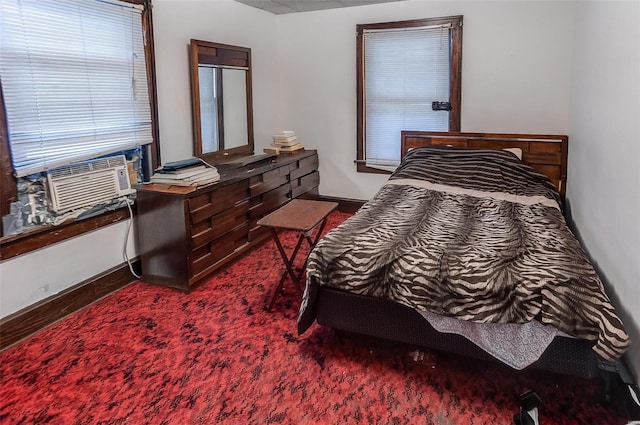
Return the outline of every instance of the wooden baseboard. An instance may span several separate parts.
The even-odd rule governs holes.
[[[333,197],[321,195],[306,195],[301,198],[313,199],[321,201],[337,202],[339,204],[338,209],[339,211],[349,213],[354,213],[359,210],[366,201],[345,198]]]
[[[124,263],[52,296],[12,314],[0,320],[0,350],[5,348],[40,330],[74,312],[123,287],[135,280],[129,269],[128,265]],[[133,267],[137,274],[140,274],[140,260],[136,258],[133,262]]]

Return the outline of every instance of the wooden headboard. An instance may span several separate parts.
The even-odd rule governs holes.
[[[422,146],[439,145],[447,145],[457,147],[484,149],[520,148],[523,154],[522,161],[537,171],[547,176],[556,186],[563,200],[565,195],[567,171],[568,136],[564,135],[503,134],[495,133],[436,132],[420,131],[401,131],[401,153],[402,159],[410,149]]]

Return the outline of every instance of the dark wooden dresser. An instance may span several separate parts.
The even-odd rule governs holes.
[[[174,287],[187,291],[227,263],[270,237],[269,229],[256,225],[259,219],[294,198],[307,194],[317,195],[319,180],[317,151],[306,150],[298,153],[281,155],[272,159],[242,167],[218,167],[222,179],[218,182],[198,188],[148,184],[137,189],[137,218],[138,241],[142,264],[142,280],[150,283]]]

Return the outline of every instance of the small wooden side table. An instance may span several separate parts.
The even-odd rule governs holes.
[[[287,276],[290,276],[298,292],[302,296],[302,291],[299,282],[304,273],[304,268],[296,275],[292,266],[304,240],[308,241],[310,252],[314,248],[319,239],[326,224],[326,217],[337,208],[338,204],[334,202],[294,199],[279,209],[260,219],[257,224],[271,229],[275,242],[287,270],[284,271],[269,305],[267,311],[271,310],[279,293],[282,289]],[[288,257],[279,238],[278,229],[297,232],[299,236],[295,247],[290,257]],[[319,226],[314,238],[312,238],[313,230]]]

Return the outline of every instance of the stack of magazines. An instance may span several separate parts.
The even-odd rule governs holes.
[[[157,183],[181,186],[199,186],[215,182],[220,180],[220,175],[215,167],[204,164],[197,159],[191,159],[167,164],[156,170],[150,180],[151,183]]]

